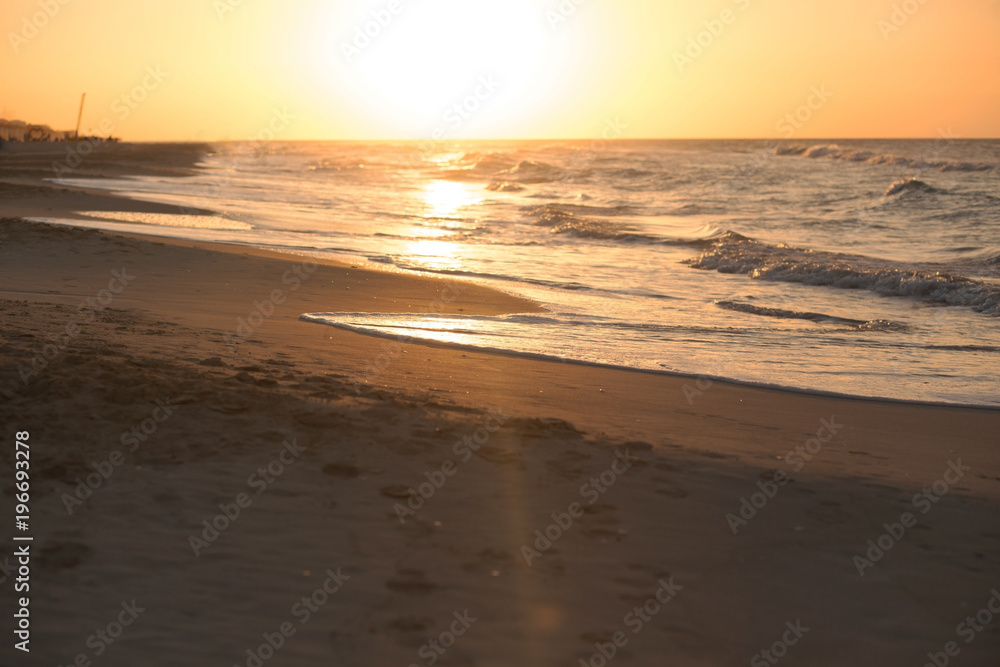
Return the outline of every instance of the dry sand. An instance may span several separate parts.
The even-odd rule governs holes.
[[[96,665],[252,665],[266,633],[282,646],[262,665],[428,665],[540,666],[604,665],[599,646],[621,665],[704,665],[773,664],[757,653],[774,645],[783,665],[921,665],[956,641],[955,665],[997,665],[1000,654],[1000,615],[969,639],[955,627],[984,608],[1000,582],[1000,412],[812,396],[681,377],[550,362],[376,339],[298,321],[304,312],[341,311],[504,313],[537,309],[534,303],[470,284],[445,282],[324,263],[310,272],[301,259],[248,249],[109,234],[9,220],[0,221],[0,419],[5,427],[3,513],[12,516],[13,433],[31,431],[32,649],[30,660],[4,645],[2,664],[71,664],[79,653]],[[0,187],[0,214],[18,217],[47,209],[134,210],[135,203],[35,184],[36,192]],[[860,577],[856,560],[908,511],[916,521]],[[93,633],[115,621],[131,601],[143,610],[110,646]],[[279,289],[282,303],[246,337],[238,325]],[[96,465],[111,473],[81,503],[69,500]],[[202,524],[242,500],[241,514],[216,536]],[[743,498],[765,503],[744,523],[735,523]],[[421,484],[427,498],[411,513],[398,511]],[[812,460],[785,456],[814,438]],[[913,496],[947,477],[937,487],[933,502]],[[454,643],[440,656],[429,642]],[[282,625],[295,634],[277,641]]]

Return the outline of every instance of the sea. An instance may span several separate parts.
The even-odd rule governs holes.
[[[908,401],[986,406],[1000,404],[1000,141],[945,138],[933,140],[694,140],[224,143],[211,145],[193,176],[80,177],[70,173],[56,182],[113,191],[136,198],[179,205],[178,215],[86,212],[87,221],[49,220],[65,224],[261,247],[385,270],[477,282],[538,301],[546,311],[493,317],[339,312],[303,313],[303,326],[334,326],[363,333],[653,372],[680,373],[802,391]],[[186,209],[210,209],[215,215],[197,215]]]

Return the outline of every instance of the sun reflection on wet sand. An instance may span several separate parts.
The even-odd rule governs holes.
[[[413,316],[386,314],[378,316],[377,330],[379,334],[397,337],[411,337],[444,343],[463,345],[474,345],[478,336],[490,328],[488,322],[472,320],[467,318],[451,318],[439,316]],[[368,314],[324,313],[302,314],[302,320],[342,327],[352,331],[356,329],[355,325],[339,320],[350,320],[356,317],[368,317]]]

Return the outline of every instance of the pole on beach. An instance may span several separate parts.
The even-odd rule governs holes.
[[[74,140],[79,140],[79,132],[82,116],[86,94],[87,93],[82,93],[81,100],[78,114],[78,118],[74,135]]]

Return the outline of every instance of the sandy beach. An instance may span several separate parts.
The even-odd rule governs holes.
[[[299,320],[307,312],[360,312],[497,314],[539,311],[535,302],[467,282],[384,272],[250,248],[109,233],[27,222],[25,216],[72,217],[74,210],[176,212],[176,208],[50,185],[8,163],[0,185],[0,419],[5,427],[4,469],[15,469],[14,433],[30,432],[32,664],[157,665],[607,665],[923,665],[940,656],[966,666],[995,664],[1000,650],[1000,467],[1000,411],[810,395],[687,377],[522,358],[355,334]],[[10,541],[0,554],[8,587],[17,561]],[[13,515],[14,488],[4,484],[4,516]]]

